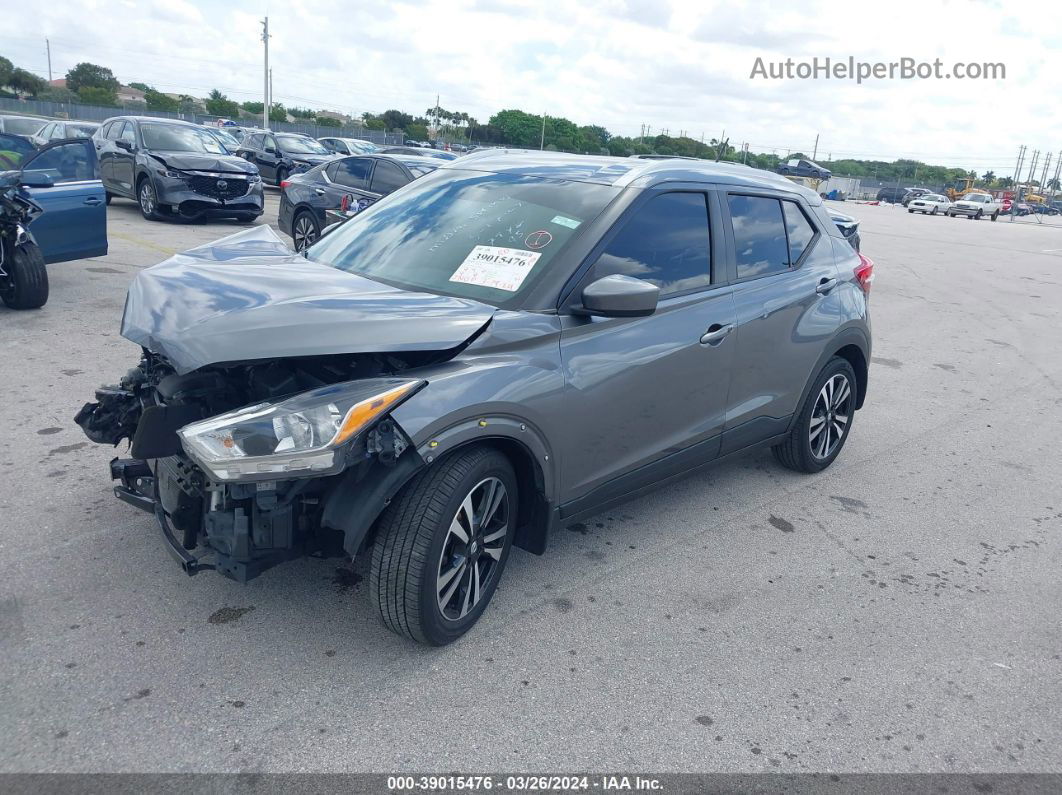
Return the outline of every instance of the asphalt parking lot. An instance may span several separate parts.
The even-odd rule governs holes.
[[[766,452],[747,456],[556,534],[543,558],[515,550],[490,610],[468,636],[444,650],[418,647],[385,631],[369,603],[363,563],[306,559],[280,566],[245,586],[209,573],[189,579],[172,563],[149,516],[112,499],[107,466],[111,451],[89,443],[71,418],[96,387],[136,364],[138,349],[117,335],[126,286],[139,268],[242,227],[235,223],[145,223],[132,202],[117,199],[109,209],[110,255],[51,267],[51,299],[39,312],[0,311],[4,435],[0,440],[0,553],[0,769],[7,771],[553,771],[637,769],[659,771],[1052,771],[1062,766],[1062,455],[1062,227],[916,216],[891,207],[840,205],[862,220],[863,250],[878,264],[872,302],[875,342],[869,398],[836,465],[816,477],[783,471]],[[270,190],[265,221],[276,219],[277,194]]]

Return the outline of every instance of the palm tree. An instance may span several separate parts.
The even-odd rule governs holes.
[[[984,174],[982,178],[986,186],[987,187],[991,187],[995,179],[994,171],[989,170]]]

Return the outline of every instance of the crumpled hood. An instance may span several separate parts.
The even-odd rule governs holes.
[[[270,227],[261,225],[179,254],[138,274],[129,287],[121,330],[121,336],[167,358],[180,374],[221,362],[337,354],[443,350],[458,347],[481,329],[493,316],[496,308],[470,300],[398,289],[297,256]]]
[[[257,168],[242,158],[232,155],[221,155],[181,152],[171,152],[159,151],[150,153],[152,157],[163,162],[168,167],[179,170],[189,170],[215,172],[231,172],[248,174],[257,173]]]
[[[335,159],[337,155],[329,154],[300,154],[292,153],[288,155],[293,161],[310,163],[313,166]]]

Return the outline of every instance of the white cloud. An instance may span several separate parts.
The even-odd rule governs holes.
[[[812,0],[782,5],[761,0],[673,0],[588,0],[567,4],[512,0],[439,0],[386,4],[324,4],[316,0],[269,2],[275,98],[288,104],[358,112],[395,107],[418,114],[434,103],[437,92],[444,107],[466,111],[484,121],[495,111],[509,107],[566,116],[579,123],[601,123],[617,134],[637,134],[642,124],[714,138],[725,128],[732,143],[751,142],[753,148],[810,149],[819,133],[821,155],[906,156],[1004,173],[1022,142],[1040,150],[1055,145],[1053,130],[1059,129],[1057,61],[1062,4],[1040,5],[1033,12],[1021,3],[920,0],[849,4]],[[215,86],[239,100],[259,99],[262,82],[259,21],[268,4],[197,0],[159,0],[111,5],[98,0],[70,0],[37,6],[14,33],[0,33],[0,52],[41,74],[45,69],[43,37],[52,38],[53,65],[59,76],[81,59],[106,64],[124,81],[143,80],[165,90],[204,94]],[[756,56],[776,60],[814,56],[866,60],[1000,61],[1007,65],[1006,81],[876,81],[861,85],[833,80],[762,81],[748,79]]]

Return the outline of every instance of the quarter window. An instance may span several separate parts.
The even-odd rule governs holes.
[[[626,275],[646,280],[660,287],[663,296],[710,285],[711,280],[709,224],[706,197],[702,193],[673,192],[656,196],[636,211],[612,240],[595,265],[594,278],[617,274]]]
[[[752,278],[785,271],[790,267],[790,256],[781,205],[778,199],[754,196],[730,195],[728,201],[734,232],[738,279]]]
[[[796,202],[782,200],[782,204],[788,238],[790,261],[790,265],[795,265],[808,247],[815,235],[815,230]]]
[[[132,124],[126,121],[119,136],[119,140],[127,141],[131,144],[135,144],[135,130]]]

